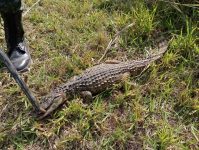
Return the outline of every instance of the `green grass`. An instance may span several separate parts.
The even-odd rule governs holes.
[[[143,73],[138,77],[132,77],[123,87],[119,85],[115,86],[110,90],[104,92],[97,95],[91,103],[84,103],[80,97],[76,97],[54,113],[48,119],[38,122],[32,113],[32,106],[11,77],[5,72],[0,72],[0,149],[16,149],[20,150],[33,149],[155,149],[159,150],[172,149],[178,150],[199,149],[199,59],[198,34],[198,25],[197,18],[199,17],[198,6],[197,2],[187,0],[171,2],[164,0],[158,1],[152,0],[147,2],[140,0],[86,0],[82,1],[74,0],[43,0],[33,8],[25,17],[23,21],[27,39],[31,50],[31,54],[33,61],[30,72],[23,74],[23,78],[27,78],[27,83],[31,90],[38,99],[46,94],[53,88],[66,81],[71,77],[80,73],[87,68],[94,65],[100,58],[103,54],[106,47],[115,34],[130,23],[135,22],[134,26],[124,31],[120,36],[116,44],[107,54],[104,60],[109,59],[114,59],[125,60],[125,58],[134,59],[140,56],[145,57],[146,53],[145,48],[152,39],[151,34],[157,30],[161,30],[174,37],[170,44],[168,51],[161,60],[154,63]],[[34,4],[37,0],[27,0],[25,6],[26,10]],[[5,46],[3,30],[0,31],[1,44]],[[129,81],[137,82],[135,86],[128,85]]]

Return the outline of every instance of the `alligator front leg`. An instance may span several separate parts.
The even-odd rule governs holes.
[[[92,93],[89,91],[82,91],[80,94],[80,95],[83,99],[85,102],[91,102],[93,100]]]

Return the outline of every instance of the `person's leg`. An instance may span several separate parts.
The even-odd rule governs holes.
[[[28,66],[30,63],[31,59],[29,53],[29,51],[24,39],[24,32],[22,22],[22,10],[20,10],[21,5],[21,1],[19,0],[10,0],[9,2],[5,2],[2,5],[3,1],[2,1],[0,5],[0,9],[1,15],[3,19],[4,23],[5,36],[7,44],[8,51],[8,55],[11,61],[15,67],[18,71],[23,71],[27,70]],[[2,9],[1,6],[5,5],[4,6]],[[6,0],[5,0],[4,1],[8,1]]]

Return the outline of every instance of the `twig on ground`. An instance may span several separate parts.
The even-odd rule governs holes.
[[[23,13],[23,17],[27,15],[30,10],[34,7],[36,6],[34,5],[36,5],[42,0],[38,0],[28,9],[26,9],[28,10]]]
[[[98,65],[100,63],[107,53],[108,51],[111,47],[113,43],[117,40],[119,35],[125,30],[135,25],[135,22],[132,23],[126,26],[120,31],[115,34],[113,38],[114,39],[111,39],[108,45],[105,50],[104,54],[102,56],[98,61]]]

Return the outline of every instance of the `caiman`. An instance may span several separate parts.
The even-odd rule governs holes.
[[[88,99],[92,99],[92,94],[97,94],[103,91],[117,83],[121,82],[124,78],[125,77],[129,75],[135,75],[156,60],[162,57],[163,55],[166,51],[168,46],[168,42],[165,40],[158,43],[158,52],[145,59],[141,60],[133,60],[124,62],[114,61],[109,61],[92,67],[87,69],[81,74],[80,75],[75,77],[64,84],[61,85],[57,87],[53,90],[46,96],[42,98],[41,105],[40,107],[46,110],[46,112],[39,118],[41,119],[47,116],[72,96],[77,95],[79,95],[78,94],[84,98]]]

